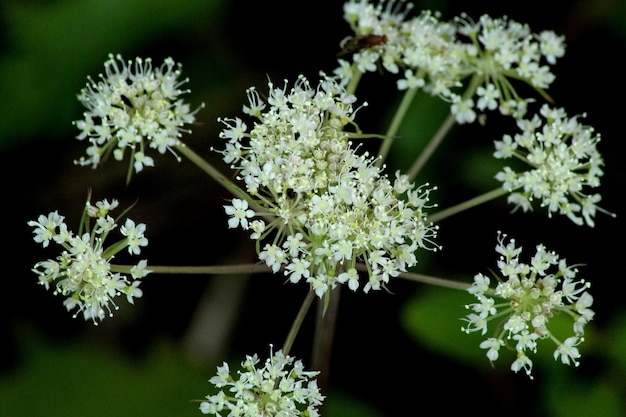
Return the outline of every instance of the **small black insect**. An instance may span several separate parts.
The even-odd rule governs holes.
[[[368,34],[370,35],[365,35],[345,38],[340,44],[341,50],[337,56],[341,56],[346,54],[350,54],[358,52],[362,50],[385,44],[387,43],[388,39],[387,35],[382,35]]]
[[[296,193],[292,188],[288,188],[285,193],[288,198],[292,199],[296,198],[297,194]]]

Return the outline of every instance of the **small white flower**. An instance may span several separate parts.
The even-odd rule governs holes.
[[[480,343],[479,347],[483,349],[488,349],[486,355],[491,362],[496,361],[499,356],[499,351],[500,347],[504,346],[504,341],[500,339],[491,337]]]
[[[226,214],[232,217],[228,220],[228,224],[229,228],[236,228],[240,225],[245,230],[247,230],[249,225],[248,219],[252,218],[255,214],[253,210],[248,208],[248,202],[244,200],[238,199],[232,199],[232,205],[224,206]]]
[[[135,225],[134,221],[130,219],[127,219],[124,225],[120,227],[120,231],[128,240],[127,244],[129,254],[140,255],[140,248],[148,245],[148,239],[144,237],[144,233],[146,229],[146,225],[142,223]]]
[[[49,212],[48,216],[40,215],[36,221],[28,221],[28,226],[34,227],[34,242],[41,243],[44,248],[48,246],[51,240],[58,235],[57,229],[64,227],[64,217],[59,215],[57,211]]]

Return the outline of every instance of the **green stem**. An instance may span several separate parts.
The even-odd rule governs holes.
[[[417,91],[417,87],[413,88],[409,88],[405,93],[399,106],[395,113],[391,123],[387,131],[379,152],[379,159],[375,162],[378,166],[382,165],[388,154],[394,138],[397,133],[402,122],[414,98]]]
[[[206,266],[158,266],[148,265],[147,269],[151,271],[154,274],[227,274],[250,273],[266,273],[272,271],[265,264],[253,264],[224,265]],[[133,265],[117,265],[111,264],[111,271],[122,273],[129,273]]]
[[[421,153],[418,159],[414,163],[407,173],[410,181],[413,181],[417,176],[423,167],[440,144],[455,123],[455,116],[450,113],[439,129],[430,141],[426,148]]]
[[[362,72],[358,70],[356,63],[353,63],[352,70],[352,76],[349,83],[346,87],[346,92],[349,96],[349,94],[354,94],[362,76]]]
[[[456,289],[465,290],[470,287],[471,284],[464,283],[457,281],[430,276],[421,274],[406,272],[401,272],[398,277],[408,280],[437,286],[442,287]],[[367,265],[361,263],[357,263],[355,268],[359,271],[364,272],[369,272]]]
[[[404,272],[400,273],[398,277],[408,280],[447,288],[463,290],[467,290],[471,285],[470,283],[466,283],[420,274],[414,273]]]
[[[459,204],[437,212],[429,216],[427,221],[435,223],[443,219],[463,211],[499,197],[508,193],[508,191],[501,187],[500,187],[493,190]]]
[[[128,238],[125,238],[121,240],[112,245],[111,245],[103,252],[102,257],[105,259],[109,259],[111,258],[117,253],[128,246]]]
[[[310,307],[315,296],[315,291],[310,290],[307,295],[292,325],[284,343],[282,350],[285,355],[288,355],[306,315]]]
[[[186,157],[203,171],[225,188],[235,196],[247,201],[254,210],[258,211],[264,211],[264,209],[257,204],[248,194],[209,163],[190,148],[184,144],[180,144],[176,146],[177,150]]]

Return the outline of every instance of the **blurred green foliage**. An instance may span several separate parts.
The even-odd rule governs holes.
[[[136,359],[98,343],[80,342],[54,343],[28,333],[22,340],[22,364],[18,373],[0,376],[0,416],[39,416],[56,417],[79,416],[173,416],[180,417],[198,415],[197,405],[188,400],[203,398],[205,389],[209,386],[203,369],[188,361],[171,345],[153,346],[148,354]]]
[[[223,11],[224,2],[212,0],[183,0],[174,2],[166,0],[58,0],[45,2],[4,1],[0,6],[3,47],[0,53],[0,111],[3,116],[0,125],[0,147],[35,138],[55,138],[69,133],[73,128],[70,123],[58,122],[74,120],[81,111],[75,96],[85,84],[87,73],[95,77],[102,69],[102,64],[109,53],[129,53],[173,34],[191,39],[219,19]]]

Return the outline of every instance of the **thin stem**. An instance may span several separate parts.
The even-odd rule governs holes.
[[[494,199],[508,193],[508,191],[501,187],[500,187],[493,190],[456,205],[435,213],[432,215],[428,216],[428,221],[435,223],[460,212]]]
[[[408,280],[437,286],[442,287],[456,289],[465,290],[470,287],[471,284],[464,283],[457,281],[435,277],[421,274],[406,272],[401,272],[398,277]],[[364,272],[368,272],[367,265],[361,263],[357,263],[355,268],[359,271]]]
[[[263,208],[258,205],[255,201],[251,199],[249,195],[238,186],[190,148],[184,144],[176,145],[177,150],[197,166],[225,188],[235,196],[245,200],[257,211],[263,211]]]
[[[409,88],[405,93],[400,104],[397,109],[380,148],[379,153],[380,158],[375,162],[378,166],[382,165],[388,154],[392,144],[392,142],[404,118],[417,91],[417,87]]]
[[[292,325],[284,343],[282,350],[285,355],[288,355],[306,315],[310,307],[315,296],[315,291],[310,290],[305,298],[301,307]]]
[[[450,114],[430,141],[426,148],[421,153],[418,159],[414,163],[407,173],[410,181],[415,179],[423,167],[443,140],[454,124],[455,123],[455,119],[454,115]]]
[[[250,273],[266,273],[272,270],[263,264],[238,264],[236,265],[195,266],[158,266],[148,265],[148,269],[154,274],[227,274]],[[112,272],[126,273],[130,273],[132,265],[113,265],[112,263],[111,268]]]
[[[447,288],[463,290],[467,290],[472,284],[452,280],[446,279],[415,273],[404,272],[400,273],[398,277],[408,280]]]
[[[495,189],[468,200],[464,202],[440,211],[427,217],[428,221],[435,223],[460,212],[471,208],[504,195],[509,192],[501,187]]]
[[[349,94],[354,94],[358,85],[363,74],[358,68],[356,63],[353,63],[352,70],[352,76],[349,83],[346,87],[346,92],[349,96]]]

